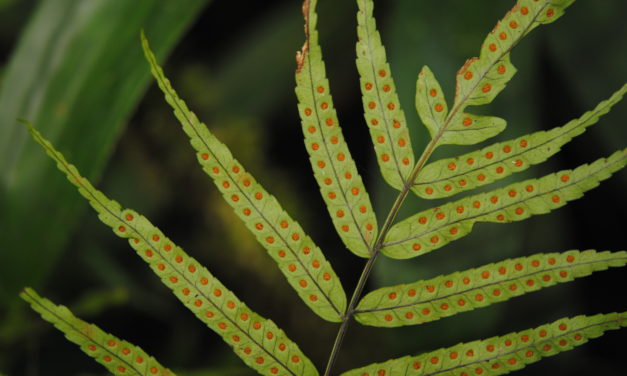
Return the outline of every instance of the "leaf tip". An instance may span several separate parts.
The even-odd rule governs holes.
[[[16,118],[16,121],[27,127],[29,129],[34,128],[32,124],[27,120],[23,118]]]
[[[150,51],[149,42],[147,37],[143,28],[140,31],[140,38],[143,50],[146,52]]]
[[[296,56],[296,62],[297,66],[296,69],[296,73],[299,73],[301,71],[304,64],[306,55],[309,49],[309,40],[310,36],[309,29],[309,18],[310,4],[310,0],[304,0],[302,7],[303,16],[305,21],[304,27],[305,33],[305,41],[301,49],[301,51],[297,51]]]
[[[306,29],[307,27],[308,21],[309,19],[309,15],[311,0],[304,0],[302,7],[302,10],[303,14],[306,24]]]
[[[24,300],[30,303],[33,299],[32,298],[33,295],[37,296],[37,293],[30,287],[24,287],[19,294],[19,297]]]

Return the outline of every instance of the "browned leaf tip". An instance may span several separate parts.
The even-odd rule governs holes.
[[[305,32],[305,42],[302,47],[301,51],[297,51],[296,56],[296,62],[297,64],[296,73],[300,72],[304,64],[306,55],[308,51],[309,39],[309,20],[310,0],[304,0],[302,7],[302,10],[305,22],[304,26]]]

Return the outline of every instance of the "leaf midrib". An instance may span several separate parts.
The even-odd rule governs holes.
[[[486,362],[497,359],[531,348],[536,348],[541,345],[572,334],[576,332],[584,331],[591,328],[604,325],[615,322],[621,322],[626,320],[622,318],[616,318],[581,327],[576,330],[568,330],[556,336],[544,340],[536,341],[525,346],[513,349],[507,352],[500,353],[494,356],[480,359],[467,363],[436,371],[431,373],[425,374],[422,376],[430,376],[434,375],[475,364]],[[511,333],[515,335],[519,333]]]
[[[497,55],[498,57],[493,60],[480,75],[473,85],[470,86],[466,94],[459,100],[456,94],[453,106],[450,112],[440,130],[437,137],[433,137],[439,139],[450,125],[451,122],[459,111],[463,111],[466,107],[465,103],[478,86],[480,82],[484,79],[493,66],[511,52],[511,51],[530,30],[533,27],[542,11],[548,6],[549,2],[545,0],[545,2],[531,20],[525,29],[523,29],[518,38],[513,41],[510,46]]]
[[[578,180],[572,179],[569,183],[550,190],[536,193],[536,194],[527,196],[522,199],[517,200],[505,205],[477,214],[451,221],[412,236],[402,239],[385,243],[383,243],[383,247],[398,245],[410,240],[415,239],[442,229],[447,226],[464,222],[469,221],[473,224],[475,219],[510,207],[538,197],[546,195],[577,184],[583,181],[591,178],[602,171],[611,167],[627,158],[627,151],[623,150],[624,155],[611,163],[605,164],[599,169],[584,176]],[[451,207],[458,203],[459,201],[458,201],[447,204],[446,205]],[[468,200],[474,196],[471,196],[460,200],[463,201]],[[499,189],[504,191],[509,187],[506,187]],[[490,192],[480,194],[487,196]],[[553,175],[550,174],[538,179]],[[409,218],[417,216],[421,213],[419,213]],[[515,183],[516,184],[520,184],[525,182]],[[570,172],[574,170],[566,170]],[[403,222],[398,223],[402,224]]]
[[[207,144],[190,118],[186,116],[187,111],[183,111],[183,109],[180,105],[179,100],[177,95],[173,95],[173,89],[168,85],[163,85],[168,94],[172,99],[177,111],[186,119],[189,126],[193,130],[197,137],[203,144],[213,155],[213,157],[234,184],[238,190],[242,195],[257,212],[286,246],[286,247],[298,262],[299,264],[317,288],[329,303],[329,304],[340,318],[341,314],[340,311],[324,290],[323,290],[318,282],[310,272],[306,264],[302,261],[298,252],[294,250],[290,244],[276,228],[274,223],[272,223],[251,199],[247,193],[241,188],[240,184],[237,184],[237,180],[232,176],[229,170],[216,155],[212,148]]]
[[[314,102],[314,106],[315,116],[322,140],[322,145],[332,170],[333,175],[337,184],[342,198],[346,206],[350,208],[349,212],[352,220],[369,254],[372,254],[372,248],[365,238],[361,228],[359,226],[353,208],[349,205],[349,201],[344,190],[341,185],[341,177],[339,177],[336,167],[335,162],[330,153],[327,140],[324,132],[318,107],[318,102],[316,98],[313,73],[311,67],[310,55],[311,53],[311,42],[310,44],[312,30],[309,27],[310,18],[308,15],[307,20],[307,33],[306,38],[309,49],[304,52],[306,61],[307,76],[309,79],[312,101]],[[347,158],[353,159],[352,158],[347,144],[346,146],[348,152]],[[317,44],[313,47],[318,49],[321,55],[321,47]],[[339,118],[338,121],[338,131],[342,134],[339,124]],[[331,212],[330,214],[333,222],[335,218]],[[357,173],[356,179],[361,179],[360,175]],[[334,107],[332,105],[331,110],[336,112]],[[343,134],[341,139],[346,143]],[[317,31],[313,29],[313,33],[317,33]],[[330,91],[330,84],[329,86],[329,93]]]
[[[189,279],[185,273],[180,271],[169,259],[165,257],[159,248],[154,246],[151,240],[146,238],[135,226],[116,214],[105,205],[94,195],[90,189],[85,189],[80,175],[75,175],[69,167],[67,161],[60,159],[55,154],[54,158],[57,162],[62,164],[67,173],[72,176],[75,180],[93,200],[111,215],[126,225],[131,229],[149,245],[161,258],[167,264],[182,278],[186,281],[188,285],[193,287],[198,295],[202,297],[218,310],[225,318],[241,332],[245,334],[249,339],[253,343],[279,364],[283,366],[292,376],[297,376],[287,365],[282,362],[270,352],[251,335],[246,331],[219,306],[211,299]],[[43,142],[44,147],[48,150],[54,152]],[[218,280],[207,271],[207,272],[216,282]],[[206,270],[203,266],[202,268]]]
[[[584,119],[573,119],[579,123],[577,126],[567,129],[568,123],[560,127],[563,132],[560,133],[554,137],[547,139],[546,141],[526,149],[510,155],[503,159],[493,161],[481,166],[472,168],[463,172],[452,175],[448,177],[427,181],[417,181],[412,185],[417,186],[436,183],[455,178],[464,176],[471,173],[483,170],[492,166],[502,163],[507,160],[529,153],[550,143],[559,138],[575,131],[586,125],[587,122],[592,121],[593,117],[603,116],[598,114],[601,113],[608,107],[612,107],[615,103],[610,102],[605,106],[601,108],[595,109],[589,112],[589,116]],[[499,144],[507,143],[514,140],[500,142]],[[550,132],[551,130],[545,131]]]
[[[90,337],[63,317],[58,315],[55,311],[51,310],[39,301],[40,300],[32,296],[28,290],[25,290],[24,293],[31,299],[32,303],[37,305],[50,314],[57,318],[58,321],[62,322],[70,328],[77,334],[78,334],[99,347],[100,348],[119,360],[140,375],[146,375],[143,373],[133,365],[113,352]],[[176,376],[173,373],[172,376]]]
[[[391,147],[391,151],[398,175],[401,183],[405,181],[405,178],[402,173],[395,147],[393,145],[393,139],[390,130],[389,120],[384,109],[385,108],[381,96],[381,89],[372,57],[372,49],[373,51],[372,43],[371,32],[366,18],[367,14],[372,14],[373,10],[368,11],[366,2],[364,12],[364,24],[360,25],[366,30],[366,34],[369,57],[367,60],[371,62],[370,66],[372,70],[372,75],[374,78],[374,84],[376,88],[376,95],[378,104],[377,108],[381,109],[382,118],[385,124],[384,129]],[[403,110],[400,107],[400,102],[399,105],[399,110],[403,119],[405,118]],[[392,76],[390,68],[388,73],[391,79]],[[375,28],[375,33],[377,32]]]
[[[445,299],[470,292],[476,290],[485,288],[526,278],[539,274],[548,272],[552,272],[564,269],[571,269],[578,266],[584,266],[588,265],[608,263],[613,261],[620,260],[627,262],[627,256],[622,257],[617,257],[584,262],[575,263],[568,265],[564,265],[538,270],[530,273],[526,273],[515,277],[495,281],[461,290],[444,295],[424,300],[403,304],[393,306],[376,308],[359,310],[355,310],[355,313],[365,313],[376,312],[399,309],[432,302]],[[459,273],[470,273],[477,270],[476,268],[470,271],[464,271]],[[430,281],[420,281],[419,283],[425,284]],[[521,294],[510,296],[513,297],[520,296]],[[550,287],[555,285],[543,286],[544,287]],[[523,294],[528,292],[531,292],[526,290]],[[565,283],[569,281],[561,281]],[[604,265],[609,267],[611,265]],[[555,282],[556,284],[561,282]]]

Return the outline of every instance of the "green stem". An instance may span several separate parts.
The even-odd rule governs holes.
[[[437,136],[432,139],[425,149],[422,155],[395,201],[390,210],[372,249],[371,255],[364,268],[352,296],[333,345],[325,370],[324,376],[330,376],[332,369],[340,350],[351,320],[355,313],[355,308],[362,294],[380,251],[382,247],[385,236],[391,227],[396,217],[418,174],[424,166],[434,150],[441,135],[441,131]]]

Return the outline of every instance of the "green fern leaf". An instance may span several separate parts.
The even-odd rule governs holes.
[[[495,27],[486,38],[482,46],[480,57],[469,59],[457,74],[457,82],[455,100],[451,118],[468,106],[486,104],[491,102],[513,76],[516,70],[510,62],[510,51],[519,41],[533,29],[539,25],[553,22],[563,14],[565,8],[572,4],[575,0],[520,0]]]
[[[506,126],[505,120],[496,117],[472,115],[464,113],[447,123],[449,113],[444,95],[440,85],[429,68],[424,66],[417,81],[416,96],[416,108],[419,115],[434,140],[435,144],[474,144],[494,136],[503,131]]]
[[[573,170],[566,170],[539,178],[512,184],[503,188],[469,197],[432,209],[428,209],[400,222],[392,227],[386,237],[382,251],[386,255],[393,258],[403,259],[418,256],[439,248],[470,233],[474,224],[478,222],[493,222],[502,223],[523,220],[533,215],[547,213],[564,205],[568,202],[581,197],[583,193],[597,186],[599,182],[610,177],[612,173],[627,165],[627,149],[617,152],[606,159],[602,158],[589,165],[583,165]]]
[[[243,167],[232,155],[226,146],[218,140],[196,116],[190,111],[171,86],[157,62],[149,47],[147,39],[142,33],[142,42],[145,53],[158,84],[190,139],[191,144],[197,152],[198,160],[206,173],[211,177],[226,201],[276,262],[290,284],[297,292],[301,298],[316,314],[329,321],[339,322],[345,310],[346,304],[346,296],[339,279],[320,249],[304,231],[300,225],[285,212],[274,196],[270,195]]]
[[[570,251],[562,253],[538,254],[532,256],[506,260],[501,262],[437,277],[429,280],[377,289],[364,297],[357,308],[355,319],[364,325],[392,327],[420,324],[492,304],[560,283],[571,281],[576,278],[587,276],[596,271],[604,270],[610,267],[620,267],[627,264],[627,252],[597,252],[593,250],[582,251]]]
[[[405,186],[412,172],[414,164],[414,155],[404,113],[400,106],[389,64],[387,63],[385,49],[381,42],[380,35],[376,28],[376,22],[373,16],[373,0],[357,0],[359,10],[357,14],[358,27],[357,57],[357,66],[360,76],[360,84],[365,117],[375,149],[378,164],[385,181],[393,187],[400,190]]]
[[[538,25],[553,22],[564,13],[564,9],[574,2],[574,0],[520,0],[493,29],[483,43],[480,56],[469,59],[456,74],[457,81],[454,102],[450,112],[446,111],[446,103],[437,82],[428,69],[424,69],[419,76],[416,100],[418,112],[430,131],[432,138],[432,149],[443,144],[472,144],[480,142],[501,132],[505,127],[505,121],[500,118],[474,115],[464,112],[465,107],[490,103],[517,71],[510,61],[510,51],[522,38]]]
[[[95,325],[86,322],[76,317],[64,306],[56,305],[47,299],[40,297],[32,288],[25,288],[20,295],[33,309],[41,315],[43,319],[51,323],[64,334],[68,340],[80,346],[81,350],[106,368],[111,374],[124,376],[131,375],[148,375],[176,376],[173,372],[159,364],[155,359],[147,354],[140,348],[105,332]]]
[[[419,74],[416,86],[416,109],[423,123],[427,128],[432,138],[436,137],[445,123],[448,112],[448,108],[447,103],[440,85],[430,69],[425,65]]]
[[[531,166],[543,162],[551,156],[560,151],[562,146],[583,132],[611,110],[612,106],[619,102],[627,91],[627,85],[625,85],[608,99],[598,104],[594,109],[583,114],[580,118],[572,120],[563,126],[519,137],[515,139],[491,145],[483,149],[452,158],[443,159],[427,165],[420,173],[412,189],[419,197],[433,199],[446,197],[494,182],[517,172],[525,170]]]
[[[101,192],[95,189],[88,180],[81,176],[76,167],[68,163],[62,155],[30,125],[26,123],[32,136],[56,162],[57,166],[78,189],[98,214],[100,220],[111,228],[117,236],[129,239],[129,244],[160,278],[165,285],[171,289],[178,299],[211,329],[221,336],[233,349],[236,354],[250,367],[265,375],[274,375],[278,373],[292,375],[318,375],[317,371],[311,362],[291,340],[273,322],[254,313],[204,267],[178,247],[147,219],[134,211],[122,208],[119,203],[108,198]]]
[[[603,335],[605,331],[618,329],[627,325],[627,312],[619,313],[601,314],[593,316],[577,316],[573,318],[564,318],[537,328],[462,344],[412,357],[407,356],[382,363],[377,363],[346,372],[341,376],[420,376],[445,375],[449,376],[472,375],[493,376],[506,374],[547,357],[572,349],[585,343],[590,339]]]
[[[333,104],[328,81],[325,75],[325,65],[323,61],[316,28],[317,16],[315,12],[316,0],[306,0],[303,5],[306,40],[301,51],[297,53],[296,92],[306,148],[310,156],[310,161],[323,198],[336,229],[347,248],[356,255],[366,258],[370,257],[372,243],[377,237],[377,224],[371,202],[343,136]]]

